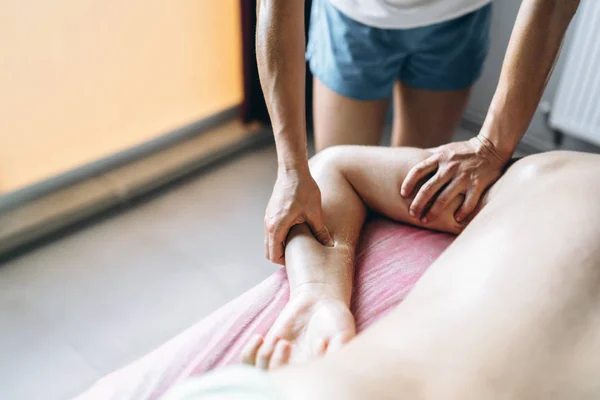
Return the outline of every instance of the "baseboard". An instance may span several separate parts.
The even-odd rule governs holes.
[[[229,110],[207,120],[199,121],[170,133],[152,142],[85,167],[23,191],[13,193],[0,209],[0,263],[32,249],[71,227],[111,210],[129,204],[142,197],[162,189],[186,177],[238,155],[245,151],[272,143],[273,137],[270,129],[258,124],[243,125],[235,112]]]

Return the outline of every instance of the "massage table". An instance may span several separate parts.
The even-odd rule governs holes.
[[[88,390],[75,399],[80,400],[138,400],[157,399],[172,386],[185,378],[239,362],[242,349],[254,333],[266,334],[289,298],[289,287],[285,269],[281,269],[254,288],[230,302],[162,346],[131,364],[106,376],[98,381]],[[357,251],[355,280],[351,306],[359,332],[383,316],[405,298],[411,288],[431,264],[452,241],[453,236],[403,225],[375,216],[366,223]]]

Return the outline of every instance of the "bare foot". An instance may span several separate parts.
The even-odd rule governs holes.
[[[356,334],[354,319],[345,302],[334,297],[308,289],[293,294],[264,339],[258,334],[247,344],[243,352],[242,362],[264,369],[274,369],[285,365],[291,362],[295,363],[305,361],[339,349],[345,343],[352,339]]]

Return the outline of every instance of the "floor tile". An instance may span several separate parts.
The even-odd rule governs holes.
[[[226,302],[229,296],[210,271],[194,265],[171,250],[149,232],[142,232],[148,215],[136,221],[128,216],[96,226],[44,249],[8,267],[13,280],[21,283],[31,304],[62,333],[89,363],[100,372],[105,373],[144,354],[203,317]]]
[[[39,399],[65,399],[75,395],[100,376],[54,327],[49,323],[22,297],[3,293],[0,298],[0,399],[34,400]]]

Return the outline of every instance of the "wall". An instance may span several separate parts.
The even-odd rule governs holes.
[[[0,193],[13,190],[122,150],[241,102],[242,90],[239,0],[126,0],[3,0],[0,7]]]
[[[496,88],[504,56],[521,1],[517,0],[495,0],[493,4],[493,14],[491,30],[491,42],[490,51],[482,77],[474,87],[465,117],[465,119],[478,124],[482,123]],[[542,112],[538,110],[524,140],[530,144],[540,149],[552,149],[552,133],[546,126]],[[546,89],[540,104],[544,102],[552,104],[557,89],[560,76],[562,72],[569,45],[570,29],[567,35],[562,51]],[[577,21],[573,21],[572,26]]]

